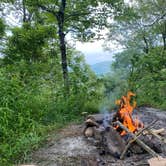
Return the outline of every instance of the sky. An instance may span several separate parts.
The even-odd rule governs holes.
[[[110,52],[112,51],[105,51],[102,46],[104,41],[102,40],[98,40],[100,41],[88,42],[84,43],[78,42],[77,41],[75,46],[77,50],[82,52],[84,54],[86,62],[91,65],[101,62],[106,61],[112,61],[113,57],[113,55],[114,51]]]
[[[96,40],[93,42],[88,42],[84,43],[77,41],[75,44],[75,48],[79,51],[80,51],[84,54],[86,62],[90,65],[91,65],[105,61],[111,61],[113,60],[113,56],[117,53],[122,51],[124,49],[121,46],[117,47],[117,45],[112,42],[111,42],[108,44],[110,48],[109,50],[106,50],[103,48],[104,42],[103,38],[102,40]]]
[[[105,41],[109,32],[107,28],[104,29],[100,31],[100,35],[102,36],[102,39],[98,40],[94,40],[93,42],[84,42],[84,43],[77,41],[75,43],[75,48],[79,51],[80,51],[84,54],[86,62],[90,65],[91,65],[105,61],[112,61],[113,59],[114,54],[122,50],[123,49],[119,46],[118,48],[116,43],[111,41],[109,43],[107,40],[107,46],[109,46],[109,49],[105,50],[103,46],[106,44]]]

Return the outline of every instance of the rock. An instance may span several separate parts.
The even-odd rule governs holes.
[[[93,127],[90,127],[86,128],[84,133],[86,137],[93,137],[94,135],[94,128]]]

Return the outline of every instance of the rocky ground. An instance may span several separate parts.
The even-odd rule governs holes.
[[[32,155],[33,161],[32,163],[38,166],[103,166],[148,166],[147,158],[148,159],[152,157],[147,153],[143,154],[135,154],[125,158],[124,160],[120,160],[115,158],[110,155],[100,155],[98,150],[96,146],[86,139],[82,134],[83,124],[81,125],[71,125],[64,129],[59,132],[58,136],[55,138],[52,137],[45,146],[37,151]],[[158,120],[154,127],[155,129],[164,128],[166,129],[166,111],[163,111],[152,108],[143,107],[135,110],[135,114],[142,120],[145,125],[147,125],[154,120]],[[161,156],[166,157],[166,145],[162,144],[162,151]]]

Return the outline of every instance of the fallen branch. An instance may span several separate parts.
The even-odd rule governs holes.
[[[162,134],[160,135],[164,134],[165,130],[166,129],[162,128],[160,129],[151,129],[152,132],[156,134]],[[143,133],[145,134],[151,134],[148,130]]]
[[[161,141],[166,144],[166,139],[163,137],[162,137],[154,132],[153,130],[148,130],[149,133],[157,138]]]
[[[152,129],[153,133],[159,134],[163,134],[165,131],[165,129],[163,128],[159,129]]]

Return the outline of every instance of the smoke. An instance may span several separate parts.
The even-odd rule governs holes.
[[[105,129],[107,129],[109,127],[111,120],[111,115],[109,111],[108,112],[108,107],[104,106],[106,107],[104,107],[101,109],[101,113],[104,115],[103,124],[102,124]]]

